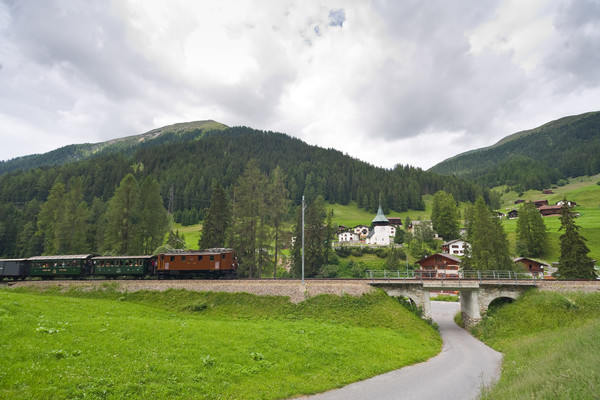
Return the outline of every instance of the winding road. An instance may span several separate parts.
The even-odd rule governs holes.
[[[503,355],[488,347],[454,323],[453,318],[460,307],[459,303],[443,302],[432,302],[432,317],[439,327],[444,344],[441,353],[426,362],[410,366],[338,389],[312,396],[302,398],[313,400],[363,400],[367,399],[380,400],[400,400],[404,399],[419,400],[435,399],[458,400],[475,399],[480,393],[483,386],[488,386],[500,377],[500,365]]]

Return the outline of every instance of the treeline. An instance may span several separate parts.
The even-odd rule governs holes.
[[[461,156],[454,157],[433,167],[431,171],[446,174],[453,174],[476,182],[486,187],[505,185],[517,191],[532,189],[541,190],[568,178],[587,175],[594,175],[600,173],[600,111],[559,119],[535,129],[517,134],[490,148],[474,151]]]
[[[82,161],[7,173],[0,176],[0,257],[15,257],[36,255],[33,249],[39,247],[23,246],[22,241],[38,228],[38,216],[41,207],[47,200],[54,185],[58,182],[68,185],[75,178],[81,186],[81,198],[89,209],[106,207],[124,177],[129,173],[139,182],[150,176],[157,182],[163,205],[181,223],[192,224],[204,219],[209,206],[213,188],[216,183],[223,186],[228,196],[233,199],[233,188],[250,159],[254,159],[260,172],[270,177],[277,165],[281,168],[292,205],[299,205],[303,195],[309,204],[320,195],[326,202],[345,204],[354,201],[363,208],[375,213],[380,200],[386,213],[391,211],[424,210],[423,195],[443,190],[452,194],[457,201],[474,201],[480,194],[490,201],[490,192],[470,182],[453,177],[443,176],[416,168],[399,165],[392,170],[380,168],[350,157],[338,151],[311,146],[299,140],[280,133],[259,131],[244,127],[207,131],[191,131],[184,134],[159,136],[156,142],[144,142],[134,152],[101,154]]]

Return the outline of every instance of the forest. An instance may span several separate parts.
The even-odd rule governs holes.
[[[284,134],[256,130],[244,127],[211,130],[191,129],[182,134],[166,133],[126,151],[103,152],[80,161],[70,161],[63,164],[15,170],[0,175],[0,257],[23,257],[46,253],[54,248],[48,247],[38,217],[56,184],[61,183],[66,196],[75,189],[78,203],[89,211],[83,221],[73,223],[88,225],[94,234],[87,234],[86,251],[97,252],[102,249],[102,231],[97,225],[106,222],[105,215],[121,181],[129,174],[138,182],[144,182],[149,176],[155,181],[164,207],[178,223],[194,224],[205,218],[215,184],[221,185],[231,200],[235,201],[233,189],[249,161],[254,159],[261,173],[267,176],[279,165],[285,177],[285,186],[290,195],[290,219],[304,195],[308,203],[320,196],[327,202],[345,204],[354,201],[362,208],[375,212],[380,202],[386,212],[425,209],[421,196],[442,190],[452,194],[457,201],[474,201],[481,194],[489,203],[490,191],[463,179],[438,174],[399,164],[393,169],[379,168],[332,149],[325,149],[310,145]]]
[[[563,182],[568,178],[586,175],[594,175],[600,172],[600,111],[560,119],[531,130],[517,133],[505,138],[495,145],[490,147],[473,151],[456,156],[432,167],[430,171],[443,174],[459,176],[490,188],[503,185],[518,192],[522,192],[530,189],[541,190]]]

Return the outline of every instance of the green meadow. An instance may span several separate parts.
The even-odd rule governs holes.
[[[489,312],[480,325],[473,329],[473,333],[489,345],[504,354],[501,378],[493,388],[485,390],[481,400],[555,399],[597,399],[600,392],[600,375],[598,371],[600,362],[600,293],[560,293],[531,290],[515,302]]]
[[[31,289],[0,289],[0,399],[162,399],[280,399],[324,391],[428,359],[439,352],[442,340],[434,329],[395,300],[380,292],[359,297],[323,295],[311,298],[299,304],[291,304],[286,297],[261,297],[247,294],[203,293],[178,290],[120,293],[109,283],[97,290],[70,289],[64,292],[58,288],[42,291]]]

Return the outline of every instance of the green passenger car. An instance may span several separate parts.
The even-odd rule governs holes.
[[[95,257],[91,258],[92,272],[94,276],[103,276],[109,278],[115,278],[118,276],[127,276],[142,277],[153,273],[155,266],[156,257],[145,255],[143,256],[103,256]]]
[[[57,277],[66,277],[77,278],[90,276],[92,272],[90,260],[93,254],[84,254],[80,255],[45,256],[32,257],[28,259],[30,266],[29,277],[40,277],[44,280],[53,279]]]

